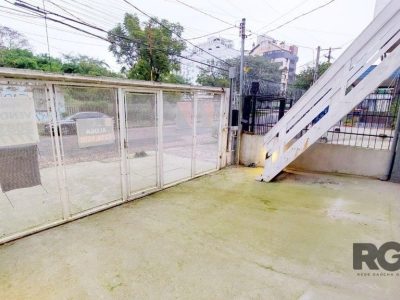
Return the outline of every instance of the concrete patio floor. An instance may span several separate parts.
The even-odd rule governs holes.
[[[179,185],[95,215],[4,245],[0,247],[0,299],[217,299],[397,299],[400,292],[399,276],[387,277],[360,277],[352,268],[352,244],[356,242],[370,242],[379,245],[389,241],[400,241],[400,185],[363,178],[302,173],[285,175],[278,182],[266,184],[255,181],[255,177],[261,173],[261,169],[229,168]]]

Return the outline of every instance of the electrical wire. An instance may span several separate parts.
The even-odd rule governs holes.
[[[71,16],[83,22],[85,22],[77,16],[61,6],[61,5],[58,4],[53,2],[54,1],[49,0],[45,0],[48,2],[57,7]]]
[[[221,33],[222,32],[224,32],[231,29],[236,28],[232,26],[227,28],[226,28],[218,31],[207,34],[204,35],[191,38],[186,38],[186,40],[194,40],[199,39],[210,36]]]
[[[46,10],[44,11],[39,8],[35,8],[35,7],[30,5],[30,4],[23,1],[19,1],[14,4],[23,8],[43,14],[41,15],[42,19],[46,15],[47,19],[54,22],[61,24],[95,37],[99,39],[103,40],[112,44],[113,42],[108,39],[104,37],[81,28],[75,26],[57,19],[50,17],[47,14],[51,14],[69,21],[74,22],[105,33],[109,33],[109,32],[99,27],[91,25],[81,21],[72,19],[68,17]],[[208,66],[212,67],[228,72],[228,70],[223,68],[219,67],[206,63],[195,60],[182,55],[176,55],[177,57]],[[141,41],[110,33],[115,36],[125,40],[148,47],[150,46]],[[172,55],[172,53],[168,53],[165,49],[159,49],[151,47],[154,51],[161,51],[169,55]]]
[[[278,26],[265,32],[266,33],[271,33],[269,32],[275,31],[291,23],[296,20],[314,12],[323,8],[329,5],[335,1],[336,0],[330,0],[330,1],[311,10],[301,14],[282,24]]]
[[[231,64],[220,58],[212,54],[200,47],[196,45],[184,38],[173,30],[158,20],[157,18],[150,15],[131,3],[130,1],[126,0],[121,0],[124,2],[149,18],[153,21],[169,31],[169,32],[174,33],[177,37],[186,42],[190,44],[196,48],[206,53],[212,57],[217,59],[217,60],[222,62],[228,65],[228,66],[232,66]]]
[[[48,30],[47,17],[47,15],[45,15],[44,18],[45,27],[46,37],[47,49],[48,55],[48,59],[50,67],[51,70],[51,57],[50,46]],[[42,0],[43,6],[43,10],[46,10],[45,5],[45,0]]]
[[[237,25],[226,21],[207,12],[197,8],[184,2],[180,0],[174,0],[177,2],[189,8],[209,17],[219,21],[227,25],[233,26],[237,28],[239,28]]]
[[[304,0],[299,4],[287,11],[275,19],[271,21],[271,22],[257,30],[257,32],[259,32],[265,28],[279,20],[288,15],[292,12],[296,10],[300,7],[304,5],[306,3],[310,1],[311,0]]]
[[[5,17],[18,21],[20,21],[26,24],[30,24],[35,26],[44,27],[44,25],[42,24],[31,22],[31,20],[25,20],[18,18],[10,16],[9,14],[12,14],[16,16],[21,16],[19,17],[25,18],[29,16],[25,16],[11,13],[12,12],[7,12],[7,15],[2,15]],[[60,28],[51,26],[50,25],[47,27],[57,31],[80,36],[84,36],[84,37],[97,40],[98,39],[90,35],[81,33],[81,32],[72,31],[64,30]],[[42,19],[42,17],[40,16],[36,16],[31,18],[38,18]],[[60,39],[61,41],[64,39]],[[75,43],[77,42],[75,41],[74,41]]]
[[[5,6],[0,5],[0,9],[1,8],[12,11],[14,13],[8,12],[5,13],[9,13],[17,15],[22,16],[36,17],[36,18],[40,16],[32,14],[22,11],[23,10],[19,10],[13,9],[12,8]]]
[[[120,16],[114,16],[109,13],[111,12],[107,13],[101,14],[97,12],[99,10],[91,9],[91,10],[86,8],[86,7],[75,6],[75,3],[79,5],[79,2],[71,2],[64,0],[58,0],[63,3],[64,12],[66,10],[73,13],[76,16],[81,16],[81,18],[85,18],[86,20],[90,20],[91,24],[95,23],[100,24],[103,26],[105,25],[111,28],[115,26],[115,21],[116,19],[120,19]],[[59,6],[61,6],[60,3]]]
[[[185,6],[200,13],[218,21],[219,21],[227,25],[233,26],[234,27],[240,29],[240,26],[224,20],[209,13],[205,11],[188,4],[180,0],[175,0],[176,2]],[[247,28],[246,27],[246,32],[250,33],[250,34],[246,36],[254,35],[258,35],[256,33],[251,30]]]
[[[264,0],[264,2],[268,7],[277,12],[280,13],[279,11],[266,0]]]

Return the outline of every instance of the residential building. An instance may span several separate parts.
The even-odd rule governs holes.
[[[261,35],[257,37],[257,43],[250,52],[251,55],[263,56],[273,62],[281,64],[282,76],[281,83],[285,86],[291,83],[295,80],[295,76],[296,68],[298,60],[298,47],[294,45],[288,44],[284,42],[278,41],[271,37],[266,35]]]
[[[184,52],[183,56],[190,58],[192,61],[182,59],[181,69],[180,74],[182,76],[192,84],[196,84],[197,77],[202,69],[207,69],[208,67],[195,62],[196,61],[213,65],[217,65],[220,61],[215,57],[217,57],[223,60],[234,58],[240,56],[240,51],[234,48],[234,42],[231,40],[219,37],[213,37],[207,38],[207,41],[196,45],[198,47],[193,47]]]

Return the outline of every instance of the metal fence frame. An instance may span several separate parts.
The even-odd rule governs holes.
[[[333,127],[320,139],[320,142],[325,143],[359,147],[380,150],[391,150],[395,132],[394,123],[395,125],[400,105],[400,78],[396,78],[391,81],[391,86],[387,88],[378,88],[375,92],[371,94]],[[246,107],[246,103],[252,106],[248,113],[248,127],[244,126],[245,131],[258,135],[263,135],[267,134],[298,99],[294,98],[288,98],[270,95],[265,96],[259,95],[246,96],[244,107]],[[298,137],[300,137],[308,131],[306,127]],[[386,102],[382,104],[377,105],[378,102]],[[371,110],[371,103],[375,108]],[[388,123],[392,124],[390,129]],[[383,130],[379,130],[382,126]]]

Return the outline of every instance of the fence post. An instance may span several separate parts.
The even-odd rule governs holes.
[[[258,94],[260,86],[260,83],[258,82],[253,82],[251,83],[251,87],[250,91],[252,96],[251,119],[251,127],[250,125],[249,130],[251,133],[255,133],[255,128],[256,110],[256,105],[257,99],[256,95]]]
[[[394,95],[393,99],[396,99],[397,103],[396,108],[397,106],[397,123],[396,121],[394,136],[391,150],[392,156],[388,174],[390,181],[400,183],[400,78],[398,78],[396,85],[394,89]]]
[[[282,98],[278,100],[280,101],[279,105],[279,109],[278,120],[279,120],[284,116],[286,104],[286,98]]]
[[[127,146],[128,146],[127,136],[126,121],[126,112],[125,93],[122,88],[117,88],[117,105],[119,120],[118,118],[119,124],[119,133],[121,160],[120,165],[121,171],[121,175],[122,197],[123,201],[127,201],[129,197],[130,190],[129,186],[128,171]]]
[[[50,110],[51,115],[50,132],[51,138],[55,152],[54,151],[55,157],[57,178],[59,191],[60,193],[60,198],[62,206],[63,219],[66,220],[71,217],[71,212],[69,199],[68,195],[65,168],[63,164],[63,150],[61,126],[59,126],[60,114],[57,100],[57,96],[56,89],[55,85],[50,83],[46,83],[46,95],[48,107],[48,111]]]
[[[196,175],[196,163],[197,133],[198,110],[198,93],[196,90],[193,94],[193,120],[192,139],[192,143],[191,164],[191,176],[193,179]]]
[[[255,133],[255,128],[256,112],[256,105],[257,99],[256,95],[253,95],[252,97],[252,101],[251,118],[251,124],[250,131],[251,133]]]

